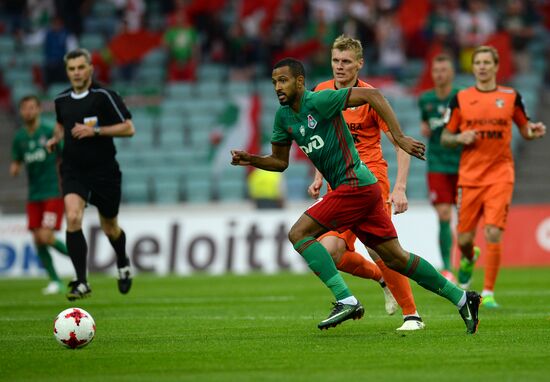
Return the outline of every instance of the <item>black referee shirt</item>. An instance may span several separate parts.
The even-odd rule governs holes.
[[[55,107],[57,122],[63,126],[64,134],[63,161],[70,165],[82,168],[91,168],[113,163],[115,161],[116,149],[112,137],[103,136],[79,139],[72,138],[71,131],[76,123],[82,123],[91,126],[107,126],[121,123],[132,117],[120,96],[116,92],[104,88],[96,83],[92,83],[91,87],[84,93],[76,94],[70,89],[65,90],[55,98]]]

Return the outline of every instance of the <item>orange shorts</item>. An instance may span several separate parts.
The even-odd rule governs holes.
[[[385,209],[390,217],[391,219],[392,209],[391,203],[387,203],[390,193],[390,185],[388,177],[373,171],[375,175],[378,179],[378,183],[380,187]],[[334,231],[330,231],[324,234],[317,239],[320,240],[325,237],[330,236],[335,236],[340,238],[346,242],[346,249],[349,251],[355,251],[355,246],[356,236],[351,230],[347,230],[341,233]]]
[[[475,231],[480,218],[483,216],[485,225],[493,225],[503,229],[505,228],[509,207],[512,199],[514,183],[496,183],[488,186],[472,187],[467,187],[459,186],[457,200],[458,219],[457,232],[462,233]]]

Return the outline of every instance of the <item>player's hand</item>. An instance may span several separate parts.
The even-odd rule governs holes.
[[[529,137],[533,139],[542,138],[546,133],[546,127],[543,122],[539,122],[535,123],[531,123],[529,127],[528,133]]]
[[[396,140],[397,144],[406,152],[410,155],[418,158],[422,160],[426,160],[425,153],[426,148],[425,144],[409,136],[404,136]]]
[[[404,212],[408,210],[408,202],[405,191],[399,190],[394,189],[392,193],[389,198],[389,202],[393,205],[394,210],[393,214],[399,214]]]
[[[427,123],[421,125],[421,131],[420,131],[422,136],[428,138],[431,136],[432,132],[432,130],[428,127]]]
[[[56,138],[51,138],[46,142],[45,146],[46,150],[48,153],[52,153],[56,148],[59,142]]]
[[[466,146],[471,144],[475,142],[476,138],[476,131],[472,130],[468,130],[470,131],[465,131],[458,134],[457,137],[457,142],[461,144]]]
[[[71,130],[71,134],[74,138],[78,139],[89,138],[95,136],[93,127],[83,124],[79,123],[75,123],[75,124]]]
[[[320,194],[320,191],[322,187],[323,183],[323,179],[321,177],[320,179],[316,177],[309,187],[308,188],[308,194],[314,199],[318,199]]]
[[[231,162],[232,165],[246,166],[251,164],[250,159],[250,154],[247,152],[239,150],[231,150],[232,159]]]

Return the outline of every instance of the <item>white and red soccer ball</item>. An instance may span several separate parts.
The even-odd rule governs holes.
[[[56,339],[61,345],[74,349],[83,347],[90,343],[94,339],[96,327],[94,320],[90,314],[81,308],[69,308],[58,314],[54,322],[54,327],[53,331]]]

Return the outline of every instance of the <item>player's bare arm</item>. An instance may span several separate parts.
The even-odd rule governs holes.
[[[64,135],[64,130],[62,125],[58,123],[56,123],[53,134],[53,137],[49,139],[46,143],[46,149],[48,153],[49,153],[53,152],[59,142],[63,139]]]
[[[406,195],[407,180],[410,166],[410,155],[399,147],[389,132],[385,132],[386,136],[394,146],[397,158],[397,173],[395,183],[392,191],[387,202],[393,204],[394,208],[394,214],[399,214],[405,212],[408,208],[408,201]]]
[[[134,135],[135,131],[134,125],[130,119],[128,119],[121,123],[113,125],[96,127],[78,123],[77,122],[71,130],[72,137],[79,139],[90,138],[98,136],[117,137],[130,137]]]
[[[315,199],[319,198],[321,187],[322,189],[323,181],[323,177],[321,173],[316,169],[314,179],[310,186],[308,188],[308,194],[314,199]]]
[[[367,103],[375,110],[386,123],[394,139],[401,148],[407,153],[420,159],[425,160],[425,144],[403,134],[396,116],[393,110],[385,98],[378,89],[353,87],[350,91],[347,106],[360,106]]]
[[[520,128],[520,132],[523,138],[527,140],[532,140],[542,138],[546,133],[546,126],[541,122],[532,123],[534,122],[529,122]]]
[[[14,177],[18,176],[21,170],[21,162],[17,161],[12,161],[9,169],[10,176]]]
[[[283,172],[287,168],[289,163],[290,145],[278,145],[272,144],[272,154],[264,156],[254,155],[245,151],[237,150],[231,150],[232,159],[231,164],[233,165],[246,166],[248,165],[268,171]]]
[[[476,132],[472,130],[462,132],[455,134],[451,133],[448,129],[443,129],[441,137],[441,144],[447,147],[453,148],[457,147],[461,145],[466,146],[471,144],[475,142],[476,138]]]

